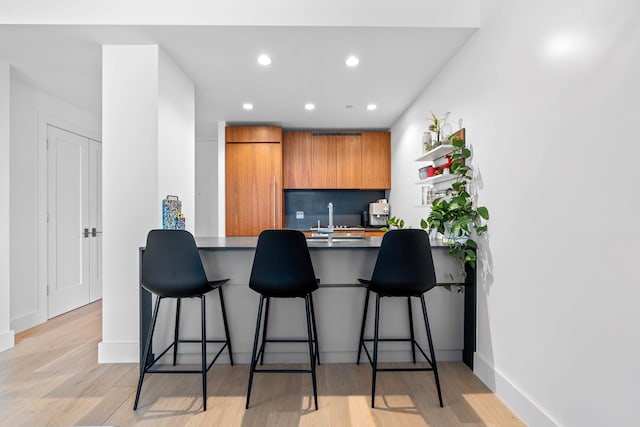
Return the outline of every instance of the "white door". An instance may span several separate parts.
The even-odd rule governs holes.
[[[96,275],[101,277],[100,260],[101,229],[98,221],[99,204],[96,188],[100,181],[95,175],[99,170],[97,166],[101,151],[89,148],[97,142],[67,131],[48,125],[48,313],[50,318],[84,305],[100,297],[101,291],[101,280],[94,286],[90,285]],[[95,237],[91,230],[96,227]]]
[[[89,192],[90,242],[90,303],[102,298],[102,191],[102,171],[101,167],[102,163],[102,144],[97,141],[89,139]]]

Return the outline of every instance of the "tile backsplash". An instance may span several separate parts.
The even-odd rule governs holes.
[[[328,225],[328,203],[332,202],[334,206],[334,225],[361,226],[361,212],[368,209],[369,203],[386,197],[385,190],[285,190],[285,228],[300,229],[306,229],[317,226],[319,219],[322,226]],[[304,212],[304,219],[296,219],[296,212]]]

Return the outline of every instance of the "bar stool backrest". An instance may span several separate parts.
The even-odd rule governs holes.
[[[148,235],[142,266],[142,286],[154,294],[164,297],[180,298],[201,295],[213,289],[208,282],[194,238],[187,230],[162,230],[151,230]]]
[[[377,258],[369,289],[382,295],[397,296],[418,296],[434,287],[436,283],[435,270],[428,235],[424,230],[416,229],[403,229],[399,230],[392,230],[385,233]]]
[[[318,288],[305,236],[302,232],[295,230],[264,230],[259,236],[249,283],[251,289],[267,297],[303,297]]]

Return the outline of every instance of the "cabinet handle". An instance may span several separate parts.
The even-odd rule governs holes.
[[[276,227],[276,190],[276,177],[274,174],[273,179],[273,229],[277,228]]]
[[[88,238],[89,236],[89,230],[88,228],[84,228],[83,231],[83,236],[84,238]]]

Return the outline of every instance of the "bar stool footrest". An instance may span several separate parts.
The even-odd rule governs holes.
[[[144,373],[185,373],[187,374],[194,373],[202,374],[202,370],[157,370],[152,368],[171,348],[175,346],[176,342],[173,342],[152,361],[151,363],[144,367]],[[207,373],[210,370],[219,357],[222,352],[228,347],[228,343],[224,340],[206,340],[207,343],[225,343],[218,351],[211,362],[208,365],[206,369]],[[200,344],[202,342],[199,340],[178,340],[177,343],[196,343]]]
[[[432,371],[433,369],[433,364],[430,358],[426,354],[418,342],[409,338],[388,338],[384,339],[380,338],[379,337],[378,342],[388,341],[386,342],[411,342],[415,345],[426,360],[432,367],[432,368],[392,368],[382,369],[378,368],[377,371],[390,371],[397,370],[420,370]],[[375,339],[363,339],[362,347],[364,348],[366,356],[369,361],[371,366],[373,367],[373,359],[372,359],[368,349],[364,342],[373,342]]]

